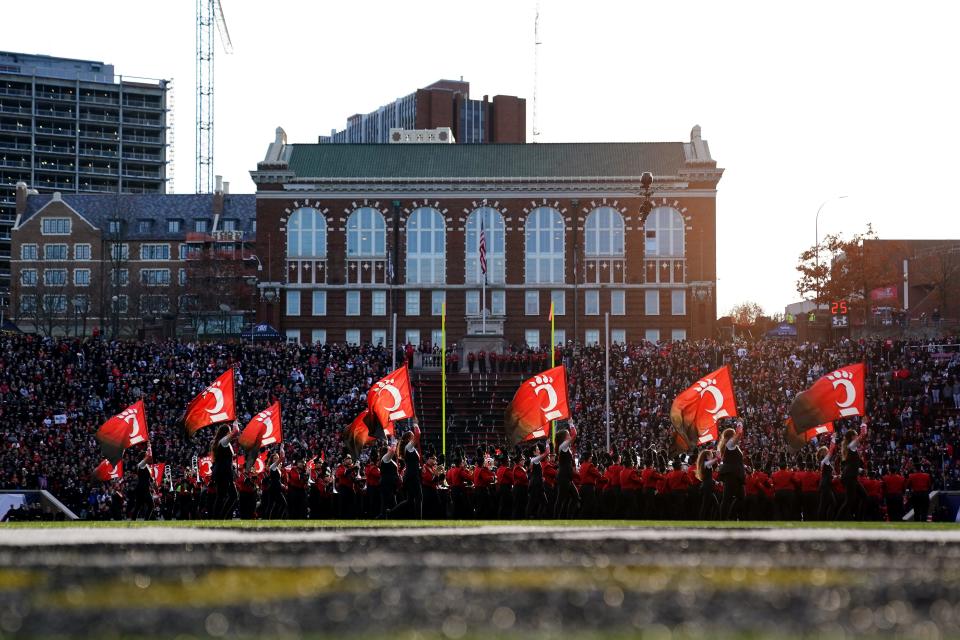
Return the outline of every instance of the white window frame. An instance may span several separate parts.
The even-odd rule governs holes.
[[[611,315],[618,316],[626,315],[626,303],[625,299],[626,295],[626,291],[622,289],[615,289],[610,291],[610,311]]]
[[[505,290],[493,290],[491,293],[491,315],[501,317],[506,317],[506,294]]]
[[[109,259],[114,262],[129,260],[129,244],[125,243],[111,243],[109,251]],[[119,249],[119,257],[117,254],[117,249]]]
[[[21,286],[29,287],[37,285],[38,281],[38,270],[35,268],[28,269],[21,269],[20,274],[20,282]],[[32,279],[28,282],[25,278],[27,273],[32,274]]]
[[[481,292],[477,290],[467,290],[465,293],[465,307],[467,316],[479,316],[481,313],[481,305],[480,298]]]
[[[623,216],[619,211],[609,206],[602,206],[596,208],[589,213],[585,221],[584,232],[584,244],[585,258],[623,258],[625,254],[625,225]],[[601,217],[605,214],[609,215],[605,225],[601,222]],[[605,251],[600,248],[604,240],[609,245]]]
[[[416,348],[420,345],[421,338],[419,329],[407,329],[404,334],[404,344],[410,344]],[[415,340],[411,340],[412,337]]]
[[[555,345],[564,345],[566,342],[566,333],[565,329],[554,329],[554,335]]]
[[[405,315],[409,317],[416,317],[420,315],[420,291],[416,290],[411,290],[405,292]]]
[[[119,269],[111,269],[110,282],[111,286],[115,286],[124,287],[129,285],[129,269],[125,268],[121,268]]]
[[[180,233],[183,225],[181,220],[177,219],[167,219],[167,233]]]
[[[47,287],[66,286],[68,281],[68,270],[64,268],[65,269],[44,269],[43,276],[43,284]],[[59,274],[63,274],[62,282],[58,282],[52,283],[48,277],[48,275]]]
[[[645,297],[644,314],[647,316],[655,316],[660,315],[660,293],[659,289],[645,289]]]
[[[553,305],[555,316],[565,316],[565,290],[553,290],[550,292],[551,298],[551,302]]]
[[[74,244],[73,251],[74,260],[79,261],[88,261],[92,260],[92,246],[88,243],[78,243]],[[82,257],[82,253],[86,253],[86,257]]]
[[[378,209],[371,207],[360,207],[351,212],[348,218],[346,227],[347,237],[347,259],[373,259],[386,257],[386,223],[383,215]],[[382,248],[378,251],[378,242]]]
[[[682,328],[675,328],[671,330],[671,341],[683,341],[687,339],[686,333],[686,329]]]
[[[208,233],[209,225],[209,220],[200,218],[202,219],[193,219],[193,229],[195,233]]]
[[[652,209],[645,223],[645,258],[685,258],[685,222],[681,213],[672,207],[663,206]]]
[[[327,335],[326,329],[311,329],[311,344],[317,344],[326,345]]]
[[[75,286],[82,287],[86,287],[90,286],[91,274],[91,269],[87,268],[82,269],[74,269],[73,274],[73,281]],[[86,283],[81,283],[77,276],[85,273],[86,277]]]
[[[406,221],[406,283],[411,284],[444,284],[446,280],[445,258],[446,232],[445,220],[442,213],[433,207],[419,207],[412,212]],[[426,238],[430,240],[430,251],[421,250]],[[442,240],[441,246],[438,251],[436,240],[438,231]],[[429,277],[422,277],[426,267],[429,272]]]
[[[659,329],[646,329],[644,339],[647,341],[655,344],[659,342],[661,333]]]
[[[686,315],[686,290],[680,289],[671,290],[671,311],[673,316],[682,316]]]
[[[499,285],[505,283],[505,220],[500,211],[488,206],[483,206],[473,210],[469,215],[465,225],[466,242],[465,275],[467,284],[480,284],[484,281],[479,262],[479,235],[482,219],[485,236],[485,256],[487,265],[486,282],[488,286],[492,284]]]
[[[312,307],[312,316],[323,316],[327,315],[327,292],[322,290],[314,290],[311,297]]]
[[[346,344],[353,346],[359,346],[361,343],[362,335],[360,329],[347,329],[345,332],[345,340]]]
[[[43,251],[43,261],[64,261],[69,260],[69,245],[65,243],[50,243],[44,244]],[[63,258],[54,258],[48,257],[48,250],[52,250],[54,248],[60,248],[63,248]]]
[[[345,316],[361,316],[361,298],[359,290],[350,290],[346,291],[345,302]]]
[[[612,344],[626,344],[626,329],[611,329],[610,338]]]
[[[152,262],[161,261],[170,261],[171,248],[169,243],[145,243],[140,245],[140,260]],[[150,253],[157,253],[164,254],[165,252],[166,257],[147,257],[148,249]]]
[[[436,316],[442,315],[442,306],[445,301],[445,291],[441,290],[431,291],[431,315]]]
[[[286,329],[285,334],[286,343],[291,344],[300,344],[300,337],[301,333],[300,329]]]
[[[139,280],[142,285],[149,287],[163,287],[170,286],[170,278],[171,276],[169,268],[145,268],[139,270]],[[153,282],[148,282],[145,276],[147,274],[156,274],[160,276],[165,273],[165,277],[155,277]]]
[[[531,348],[539,348],[540,344],[540,333],[539,329],[526,329],[524,333],[524,340],[526,345]]]
[[[44,294],[42,300],[43,308],[46,313],[62,314],[66,313],[67,307],[67,296],[64,294]]]
[[[588,289],[584,291],[584,315],[591,316],[596,316],[600,315],[600,291],[597,289]]]
[[[41,220],[41,235],[45,236],[70,235],[72,231],[72,220],[68,217],[43,217]],[[65,226],[66,231],[63,231],[52,229],[53,226]],[[50,223],[50,229],[48,229],[48,223]]]
[[[312,207],[300,207],[290,214],[286,223],[287,259],[326,259],[328,246],[327,238],[328,226],[326,219],[322,212]],[[303,240],[309,240],[309,248]]]
[[[35,261],[39,259],[39,244],[34,243],[21,244],[21,250],[20,254],[21,260],[31,260]],[[28,255],[28,253],[32,253],[32,255]]]
[[[594,346],[600,344],[600,329],[586,329],[585,332],[585,337],[584,342],[585,346]]]
[[[527,216],[524,229],[525,241],[524,257],[525,261],[525,282],[529,284],[559,284],[565,282],[565,224],[561,213],[552,207],[543,206],[535,209]],[[559,249],[557,245],[557,234],[559,234]],[[547,248],[542,247],[546,240]]]
[[[371,343],[374,347],[379,346],[387,347],[387,331],[383,329],[374,329],[371,333]]]
[[[289,289],[286,291],[285,312],[286,316],[300,316],[301,312],[301,292],[298,290],[293,290]],[[299,332],[298,334],[298,342],[299,340]]]
[[[20,305],[19,308],[21,314],[31,314],[36,312],[37,298],[35,294],[27,294],[19,296]]]
[[[387,302],[387,291],[383,290],[375,290],[371,292],[371,316],[386,316]]]
[[[440,347],[442,340],[442,329],[432,329],[431,332],[431,347]]]
[[[181,267],[178,271],[178,285],[182,287],[187,285],[187,270]]]
[[[529,316],[536,316],[540,315],[540,292],[537,290],[529,290],[524,292],[524,315]]]

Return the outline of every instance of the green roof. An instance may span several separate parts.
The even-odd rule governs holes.
[[[289,157],[289,169],[299,178],[487,178],[510,177],[533,178],[594,177],[637,177],[648,171],[655,176],[674,176],[684,165],[683,145],[679,142],[652,143],[436,144],[293,144]]]

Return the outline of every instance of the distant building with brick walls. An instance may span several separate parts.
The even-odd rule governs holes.
[[[616,342],[714,337],[716,313],[716,193],[723,169],[718,168],[697,126],[687,142],[463,145],[459,144],[290,144],[281,128],[252,175],[257,187],[257,254],[265,261],[259,275],[258,320],[273,325],[292,342],[390,342],[392,314],[397,313],[397,343],[439,343],[441,303],[446,302],[449,342],[485,331],[513,344],[549,345],[549,306],[555,304],[557,342],[595,343],[602,340],[605,314],[610,313],[611,338]],[[485,238],[487,272],[484,298],[478,251],[481,228]],[[642,175],[648,171],[653,177],[652,203],[640,196]],[[651,209],[644,225],[639,218],[646,201]]]
[[[145,194],[37,194],[21,182],[17,187],[17,211],[12,234],[12,257],[11,317],[21,330],[49,335],[86,335],[96,330],[120,337],[239,335],[243,324],[252,320],[257,262],[252,250],[255,239],[255,196],[222,193],[189,195]]]
[[[319,138],[320,143],[390,143],[390,129],[451,129],[456,143],[522,143],[526,141],[526,101],[514,96],[497,95],[491,99],[487,95],[481,100],[469,98],[469,82],[446,80],[440,80],[381,107],[372,112],[350,116],[344,129]]]

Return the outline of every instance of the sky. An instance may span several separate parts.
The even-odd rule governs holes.
[[[855,234],[870,224],[881,238],[959,238],[960,218],[953,191],[960,163],[960,138],[954,120],[960,109],[958,79],[960,2],[946,1],[899,2],[847,0],[794,3],[742,0],[724,2],[681,0],[666,2],[540,0],[537,122],[540,142],[686,141],[697,123],[724,175],[718,187],[718,314],[723,315],[736,304],[752,300],[773,314],[796,300],[797,256],[827,233]],[[426,0],[221,1],[235,52],[216,51],[215,172],[230,182],[231,193],[253,193],[249,172],[262,158],[277,126],[285,128],[290,142],[314,142],[317,136],[344,127],[348,115],[368,112],[443,77],[470,81],[472,96],[515,95],[528,99],[528,141],[533,122],[535,0],[488,0],[481,2]],[[114,65],[118,75],[173,79],[173,162],[175,191],[188,194],[194,189],[195,0],[89,0],[35,0],[17,5],[16,28],[6,29],[0,49],[103,61]]]

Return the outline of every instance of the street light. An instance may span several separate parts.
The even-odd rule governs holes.
[[[818,273],[819,269],[819,243],[818,220],[821,212],[825,205],[834,200],[844,199],[848,197],[847,194],[826,199],[818,208],[815,218],[815,268]],[[819,276],[818,275],[817,284],[817,297],[816,301],[817,307],[819,310],[821,293]]]

